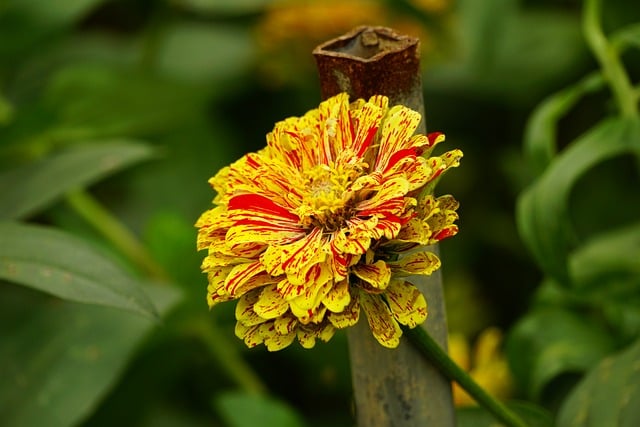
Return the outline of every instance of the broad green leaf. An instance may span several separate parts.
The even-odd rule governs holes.
[[[640,425],[640,341],[636,341],[633,345],[623,352],[606,358],[593,369],[588,374],[577,386],[565,402],[560,410],[557,422],[558,427],[583,427],[596,426],[619,427],[634,427]]]
[[[114,65],[84,63],[67,66],[53,75],[45,93],[43,103],[48,110],[53,111],[58,119],[54,127],[40,137],[49,140],[66,142],[78,140],[78,134],[85,139],[103,138],[124,135],[135,136],[164,135],[169,131],[185,125],[196,115],[202,114],[211,93],[210,89],[171,80],[157,74]]]
[[[575,292],[598,300],[614,297],[624,299],[640,295],[640,223],[612,231],[591,240],[577,250],[570,258],[570,268]]]
[[[640,121],[621,118],[613,118],[600,123],[587,133],[575,141],[552,161],[546,171],[527,189],[520,195],[517,206],[517,221],[520,234],[544,272],[559,282],[565,284],[569,282],[567,260],[569,253],[577,241],[569,219],[568,199],[573,185],[585,172],[598,163],[618,155],[634,152],[640,155]]]
[[[506,347],[508,359],[515,378],[528,395],[533,398],[539,398],[545,386],[558,375],[565,373],[580,373],[589,369],[612,350],[613,342],[608,332],[587,318],[559,308],[541,308],[529,313],[518,322],[509,334]]]
[[[212,26],[207,24],[181,23],[167,30],[163,44],[159,47],[158,60],[158,66],[160,70],[170,76],[193,81],[217,81],[231,78],[248,69],[255,55],[255,47],[250,32],[243,28],[221,25]]]
[[[557,149],[556,135],[558,122],[585,94],[596,90],[602,87],[605,82],[599,72],[589,75],[575,84],[549,97],[540,104],[531,115],[526,125],[524,137],[524,150],[533,173],[537,177],[545,170],[556,153]]]
[[[76,425],[94,410],[100,401],[116,382],[142,340],[158,323],[133,314],[109,308],[69,303],[5,283],[0,283],[0,364],[3,374],[0,383],[0,424],[4,427],[65,427]],[[151,287],[146,290],[161,313],[166,313],[178,300],[178,293],[170,287]]]
[[[259,425],[262,427],[301,427],[305,425],[298,414],[289,406],[283,402],[270,397],[240,393],[226,393],[219,396],[215,399],[215,406],[228,427],[253,427]]]
[[[87,186],[123,168],[149,158],[153,152],[150,146],[138,142],[125,140],[109,140],[94,144],[84,144],[62,151],[35,163],[4,172],[0,176],[0,220],[25,218],[43,208],[70,190]]]
[[[89,244],[69,234],[52,228],[8,222],[0,222],[0,278],[36,289],[71,301],[119,308],[154,318],[157,314],[156,309],[138,283],[116,264]]]
[[[457,427],[504,427],[504,424],[500,423],[494,416],[481,407],[476,406],[466,407],[456,409]],[[551,415],[542,408],[529,403],[519,402],[512,402],[506,405],[511,410],[523,420],[528,427],[553,427],[553,422]]]

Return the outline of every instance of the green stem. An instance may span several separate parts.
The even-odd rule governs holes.
[[[152,277],[161,281],[169,281],[168,275],[164,270],[150,255],[145,248],[131,231],[127,228],[91,195],[85,190],[78,190],[66,194],[66,201],[72,208],[77,213],[117,247],[120,251],[137,265],[142,270]]]
[[[601,0],[586,0],[585,9],[583,14],[582,25],[584,34],[588,44],[598,61],[605,77],[607,80],[614,94],[618,106],[623,116],[631,118],[639,118],[637,102],[631,82],[617,51],[609,42],[605,36],[600,25],[601,5]]]
[[[8,125],[13,116],[13,107],[9,100],[0,93],[0,126]]]
[[[239,353],[236,346],[226,338],[224,334],[220,332],[213,322],[210,319],[204,318],[195,319],[190,328],[196,337],[202,341],[225,373],[243,390],[248,393],[260,395],[267,395],[267,389],[258,376],[244,360]]]
[[[503,404],[494,398],[481,387],[461,368],[452,360],[423,328],[417,327],[411,329],[403,327],[404,333],[411,339],[414,344],[430,362],[434,364],[447,378],[458,383],[465,391],[499,420],[509,427],[527,427],[527,424],[523,421]]]

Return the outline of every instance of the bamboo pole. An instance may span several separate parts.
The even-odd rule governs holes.
[[[362,318],[348,333],[349,350],[357,420],[359,427],[411,427],[415,426],[452,427],[455,425],[450,381],[420,354],[407,338],[403,337],[398,348],[388,349],[381,346],[373,337],[366,321]],[[326,99],[341,92],[347,92],[353,100],[379,94],[389,97],[390,105],[403,104],[421,113],[423,118],[416,132],[426,133],[423,97],[419,58],[419,39],[398,34],[392,29],[381,27],[359,27],[344,35],[319,45],[313,52],[319,73],[322,98]],[[447,329],[441,275],[439,270],[428,278],[418,277],[411,280],[427,298],[429,314],[427,320],[423,326],[442,348],[447,350]],[[427,249],[437,253],[437,245]]]

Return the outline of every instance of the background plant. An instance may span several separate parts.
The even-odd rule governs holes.
[[[310,52],[314,45],[362,23],[385,24],[419,35],[423,41],[424,81],[428,128],[441,130],[465,152],[465,165],[443,182],[441,191],[454,193],[461,203],[460,238],[442,244],[450,329],[472,340],[490,324],[508,331],[506,352],[516,384],[511,396],[541,405],[524,409],[538,425],[548,425],[549,413],[561,425],[634,425],[637,343],[640,321],[638,156],[637,93],[640,10],[630,1],[608,1],[600,14],[594,2],[566,1],[345,1],[339,10],[268,1],[176,0],[169,1],[68,0],[53,2],[0,2],[0,276],[4,281],[0,286],[0,425],[53,425],[254,425],[257,418],[265,425],[352,425],[346,341],[341,335],[309,352],[293,347],[278,354],[246,350],[233,339],[233,312],[222,309],[209,314],[204,300],[206,281],[200,274],[193,222],[211,201],[207,180],[219,167],[264,144],[264,136],[278,120],[314,107],[319,98]],[[488,425],[492,420],[469,408],[459,414],[460,425]],[[276,21],[284,32],[276,37],[268,23]],[[293,24],[285,18],[293,11],[299,19]],[[620,83],[620,68],[631,83]]]

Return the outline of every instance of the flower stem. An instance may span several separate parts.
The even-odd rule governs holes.
[[[143,271],[153,278],[162,281],[168,281],[169,277],[162,267],[152,258],[146,249],[131,231],[128,229],[103,206],[89,193],[85,190],[77,190],[66,194],[66,200],[73,210],[105,237],[117,248]]]
[[[600,21],[601,13],[601,0],[586,0],[582,21],[583,32],[589,46],[593,52],[614,94],[619,109],[623,116],[631,118],[636,118],[640,117],[639,115],[636,96],[628,75],[623,65],[617,50],[607,39],[603,32]]]
[[[495,416],[499,420],[509,427],[527,427],[527,424],[523,421],[503,404],[494,398],[475,382],[463,369],[459,367],[423,328],[417,327],[410,329],[403,326],[403,331],[411,340],[416,347],[421,351],[423,355],[451,380],[456,382],[471,396],[482,406]]]
[[[267,388],[256,373],[252,369],[244,360],[239,353],[236,346],[228,340],[224,334],[220,332],[214,323],[208,319],[204,318],[197,318],[192,324],[190,329],[198,339],[200,339],[205,345],[224,372],[244,391],[252,394],[263,395],[267,393]]]
[[[13,116],[13,107],[9,100],[7,99],[0,92],[0,126],[8,125]]]

